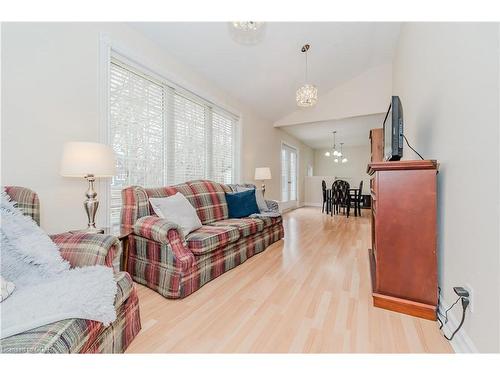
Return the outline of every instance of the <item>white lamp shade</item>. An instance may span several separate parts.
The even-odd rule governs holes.
[[[270,168],[266,167],[259,167],[255,169],[255,175],[254,179],[257,180],[269,180],[273,177],[271,177],[271,172]]]
[[[84,177],[88,175],[93,175],[96,177],[113,177],[116,173],[116,161],[114,151],[110,146],[98,143],[88,142],[68,142],[64,144],[60,173],[62,176],[73,177]]]

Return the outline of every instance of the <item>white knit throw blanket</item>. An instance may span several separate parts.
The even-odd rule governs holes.
[[[0,275],[5,279],[14,283],[16,287],[13,293],[0,304],[0,339],[64,319],[80,318],[98,321],[108,325],[116,319],[114,304],[117,287],[111,267],[93,266],[71,269],[69,263],[62,258],[58,248],[46,233],[28,216],[24,216],[7,194],[2,190],[0,207],[1,217],[0,235],[1,239],[0,262]]]

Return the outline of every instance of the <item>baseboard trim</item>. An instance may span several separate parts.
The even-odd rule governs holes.
[[[456,334],[453,339],[454,340],[449,341],[453,349],[457,353],[479,353],[473,342],[467,333],[463,326]],[[459,324],[461,317],[457,318],[451,310],[448,314],[448,323],[443,326],[442,331],[444,333],[449,337]],[[450,306],[444,301],[441,295],[439,307],[439,311],[443,312],[447,310]],[[443,319],[441,315],[439,319]]]
[[[304,206],[317,207],[322,207],[322,204],[320,203],[309,202],[305,202],[304,205]]]

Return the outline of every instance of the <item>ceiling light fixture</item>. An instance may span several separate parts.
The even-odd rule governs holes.
[[[343,156],[342,160],[341,158],[341,163],[347,163],[348,161],[348,160],[345,156],[345,154],[344,156],[342,151],[343,145],[343,143],[340,143],[341,147],[341,152],[340,150],[339,158]]]
[[[262,26],[263,22],[247,21],[239,21],[237,22],[232,22],[233,27],[238,30],[247,31],[256,31]]]
[[[247,21],[240,21],[236,22],[228,22],[228,29],[229,33],[233,40],[239,44],[246,45],[256,45],[264,39],[265,33],[265,22]]]
[[[329,151],[325,152],[325,156],[328,157],[330,157],[332,154],[334,157],[338,157],[341,156],[341,152],[339,152],[336,148],[336,131],[333,131],[333,151],[331,152]],[[336,162],[338,162],[337,160]]]
[[[305,54],[305,62],[306,60],[305,69],[305,84],[299,88],[296,92],[296,97],[297,105],[301,107],[310,107],[314,106],[317,102],[318,98],[318,91],[315,85],[307,83],[308,79],[308,64],[307,53],[310,48],[310,44],[306,44],[301,48],[301,52]]]

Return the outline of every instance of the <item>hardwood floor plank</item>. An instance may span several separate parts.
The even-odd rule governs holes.
[[[450,345],[441,335],[436,323],[373,307],[367,251],[370,241],[370,225],[368,212],[364,211],[362,217],[329,216],[321,213],[320,209],[307,207],[284,214],[285,240],[277,242],[261,253],[209,283],[193,294],[182,300],[169,300],[138,284],[143,329],[128,349],[127,353],[207,352],[280,353],[389,352],[452,352]]]

